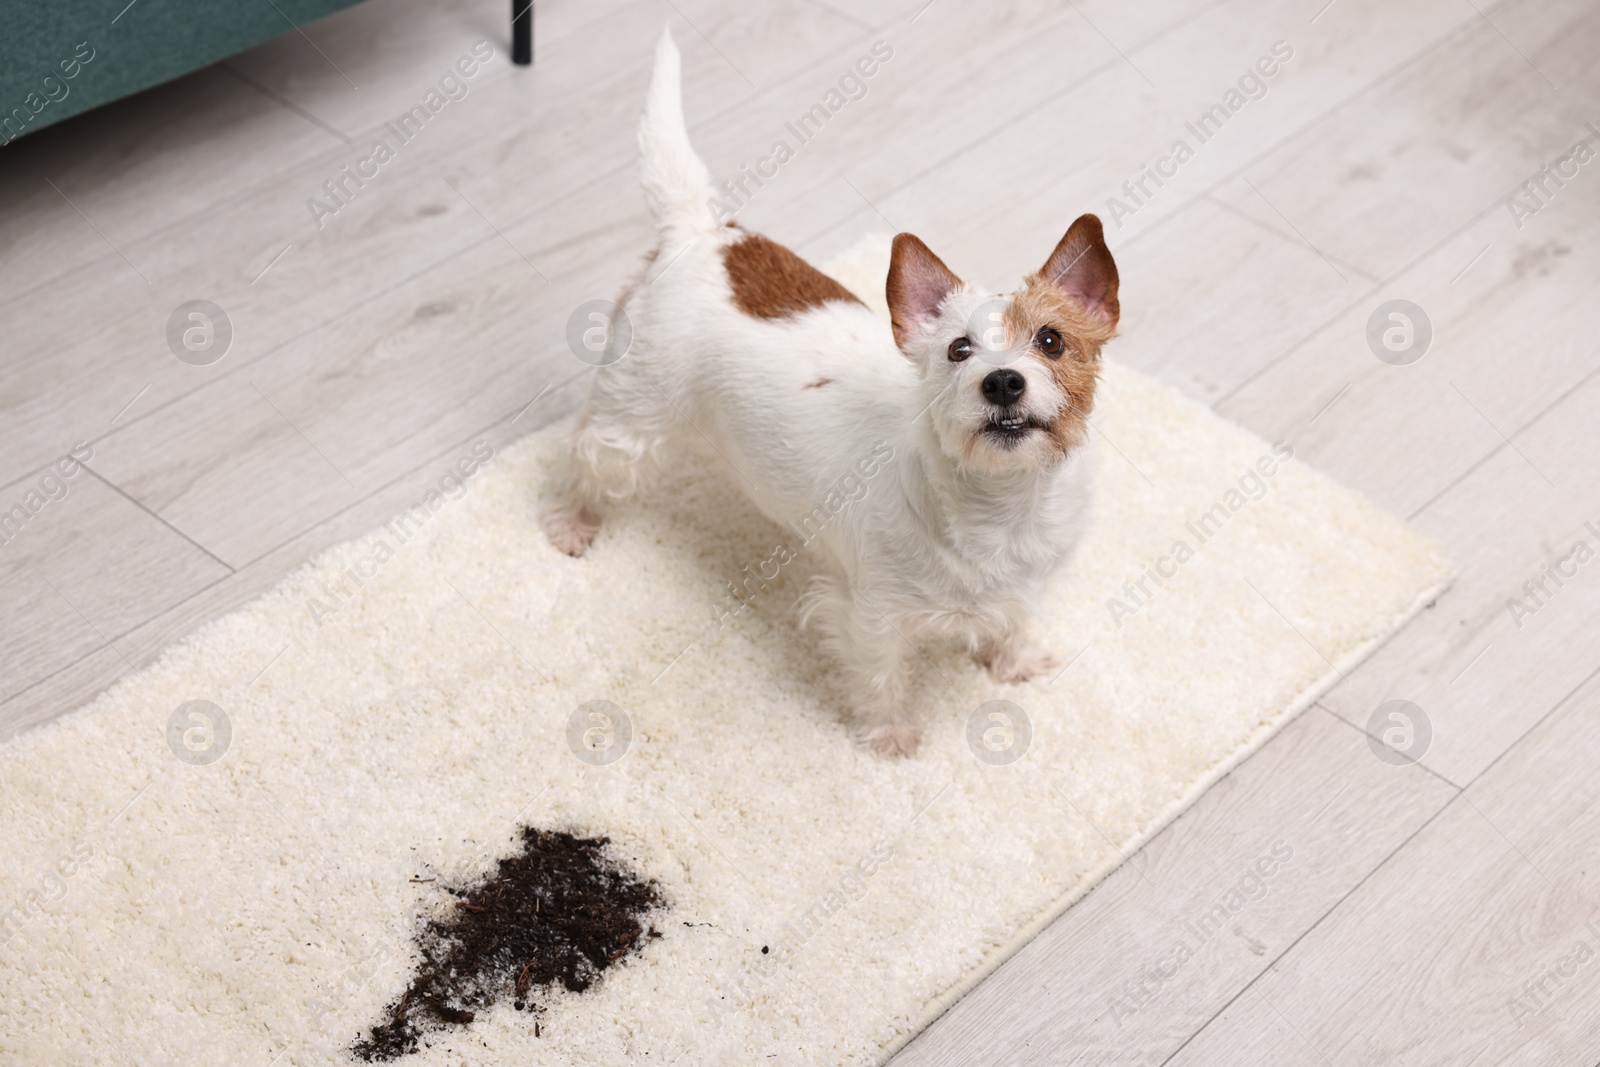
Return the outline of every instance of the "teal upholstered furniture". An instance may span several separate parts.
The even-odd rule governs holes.
[[[8,0],[0,6],[0,145],[101,104],[178,77],[357,2],[353,0],[132,0]]]

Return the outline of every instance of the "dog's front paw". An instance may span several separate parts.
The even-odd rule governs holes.
[[[1021,647],[992,650],[980,656],[979,661],[995,681],[1007,684],[1018,684],[1053,672],[1061,665],[1056,657],[1044,647],[1035,645],[1026,645]]]
[[[914,755],[921,741],[921,729],[913,723],[905,721],[893,721],[864,727],[857,732],[860,740],[879,756],[890,759],[910,757]]]
[[[552,511],[546,518],[545,531],[551,544],[566,554],[576,557],[582,556],[593,541],[599,529],[599,518],[586,508],[571,509],[563,507]]]

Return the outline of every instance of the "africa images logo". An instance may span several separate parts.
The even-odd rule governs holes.
[[[469,81],[494,55],[494,48],[486,41],[481,41],[471,49],[471,55],[463,55],[439,79],[436,87],[430,87],[420,102],[384,125],[385,136],[377,138],[370,152],[350,165],[344,166],[336,176],[322,185],[327,202],[314,196],[307,199],[307,208],[318,230],[326,226],[326,219],[338,213],[355,199],[369,182],[378,177],[383,167],[397,157],[398,150],[419,135],[428,121],[443,110],[448,102],[464,100],[470,93]]]
[[[1250,102],[1260,100],[1268,94],[1270,81],[1294,55],[1294,49],[1286,40],[1273,42],[1269,54],[1261,56],[1223,95],[1221,101],[1211,106],[1193,122],[1184,122],[1184,129],[1193,140],[1192,145],[1188,137],[1178,137],[1166,153],[1156,158],[1153,164],[1142,165],[1138,175],[1123,182],[1121,189],[1123,197],[1112,196],[1107,199],[1106,213],[1116,227],[1121,228],[1124,218],[1135,214],[1152,200],[1156,192],[1169,180],[1176,178],[1182,166],[1195,158],[1198,149],[1217,135],[1228,122]]]

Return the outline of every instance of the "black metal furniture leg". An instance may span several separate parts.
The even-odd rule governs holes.
[[[512,37],[513,41],[512,58],[514,63],[520,65],[531,65],[533,58],[533,0],[511,0],[512,12]]]

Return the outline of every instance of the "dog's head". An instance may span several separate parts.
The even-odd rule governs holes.
[[[1114,335],[1119,316],[1117,271],[1096,215],[1078,217],[1042,267],[1009,295],[989,296],[964,283],[915,236],[903,232],[894,239],[886,290],[895,339],[901,350],[921,371],[927,408],[943,452],[960,467],[999,471],[1051,466],[1084,442],[1098,379],[1101,346]]]

